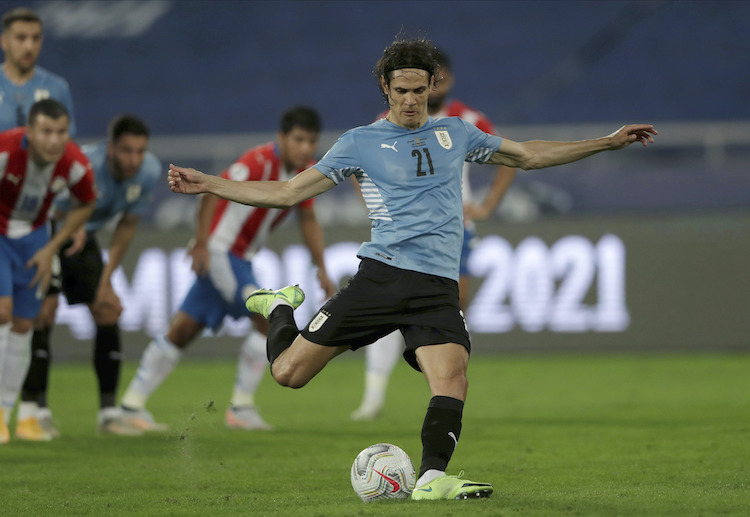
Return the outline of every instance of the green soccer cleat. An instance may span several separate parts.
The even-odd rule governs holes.
[[[493,491],[492,484],[475,482],[459,478],[463,475],[463,471],[459,475],[455,476],[442,475],[423,485],[415,487],[410,498],[416,500],[468,499],[489,498]]]
[[[297,285],[285,287],[276,291],[268,289],[259,289],[250,294],[245,303],[246,308],[251,312],[256,313],[268,318],[274,301],[278,300],[282,303],[290,305],[294,310],[304,302],[305,295],[301,288]]]

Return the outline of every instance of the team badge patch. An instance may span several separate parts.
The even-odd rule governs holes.
[[[331,314],[326,313],[326,312],[322,310],[318,312],[318,313],[309,324],[308,329],[309,332],[314,332],[320,329],[327,320]]]
[[[35,89],[34,94],[34,98],[35,102],[37,101],[46,99],[50,97],[50,93],[48,89]]]
[[[448,150],[452,148],[452,141],[450,136],[447,130],[435,130],[435,134],[437,138],[439,144],[444,148]]]
[[[54,193],[58,193],[65,189],[67,185],[64,179],[60,177],[56,177],[52,182],[50,186],[50,191]]]
[[[126,200],[128,203],[132,203],[138,199],[141,195],[142,189],[141,185],[135,184],[137,185],[131,185],[127,188],[126,193]]]

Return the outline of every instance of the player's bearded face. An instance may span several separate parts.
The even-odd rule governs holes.
[[[29,152],[33,160],[39,165],[43,165],[56,162],[62,157],[69,139],[69,120],[67,116],[62,116],[56,119],[40,114],[35,117],[33,124],[28,125],[26,134],[29,144]]]
[[[148,142],[148,137],[144,135],[122,134],[117,141],[108,143],[108,155],[110,168],[114,174],[115,178],[119,180],[133,177],[139,170],[143,162]]]
[[[42,30],[41,25],[35,22],[15,21],[11,26],[2,36],[1,40],[3,50],[6,56],[6,61],[23,73],[29,72],[35,65],[41,49],[42,41]]]
[[[282,160],[287,167],[296,170],[307,168],[314,157],[316,150],[318,138],[318,133],[304,129],[300,127],[293,127],[291,131],[285,134],[280,132],[278,136],[279,147]]]
[[[402,69],[392,72],[390,84],[386,85],[385,80],[381,76],[381,85],[388,98],[390,109],[388,120],[407,129],[417,129],[427,121],[427,103],[432,84],[432,79],[426,71],[419,69]]]

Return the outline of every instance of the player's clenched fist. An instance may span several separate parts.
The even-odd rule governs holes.
[[[206,177],[203,173],[192,168],[185,168],[170,164],[168,172],[168,182],[171,190],[176,193],[189,194],[198,194],[204,192]]]

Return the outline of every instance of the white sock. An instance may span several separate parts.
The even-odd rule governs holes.
[[[266,353],[266,336],[265,336],[253,328],[250,333],[246,338],[240,350],[236,380],[231,401],[233,406],[254,406],[254,394],[266,371],[268,364]]]
[[[151,341],[144,352],[135,376],[131,381],[122,399],[121,404],[133,409],[144,409],[148,399],[172,371],[181,358],[182,352],[163,336]]]
[[[433,480],[438,477],[445,474],[446,472],[434,469],[430,469],[423,474],[417,481],[416,486],[421,486],[432,481]]]
[[[32,417],[38,417],[39,408],[37,402],[31,402],[23,401],[19,403],[18,408],[17,420],[20,421]]]
[[[24,333],[19,333],[11,331],[8,334],[7,343],[4,355],[5,358],[2,372],[0,375],[0,407],[2,407],[4,414],[8,418],[18,398],[30,364],[31,358],[31,345],[32,331],[30,330]]]
[[[403,340],[400,331],[395,331],[380,339],[366,348],[366,357],[365,391],[362,402],[363,405],[382,405],[385,397],[388,381],[392,371],[400,356],[403,349]]]

